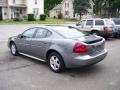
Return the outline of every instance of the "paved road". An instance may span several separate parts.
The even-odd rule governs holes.
[[[58,74],[51,72],[45,63],[22,56],[15,57],[11,55],[7,46],[6,43],[7,38],[12,35],[15,35],[21,32],[25,29],[31,26],[35,26],[33,25],[1,25],[0,28],[0,74],[0,90],[120,90],[120,39],[113,39],[107,40],[106,44],[106,48],[107,48],[109,53],[106,59],[98,64],[92,67],[86,68],[70,69],[65,71],[64,73]]]

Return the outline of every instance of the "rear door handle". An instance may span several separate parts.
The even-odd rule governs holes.
[[[43,44],[47,44],[47,42],[42,42]]]

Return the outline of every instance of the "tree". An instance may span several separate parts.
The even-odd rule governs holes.
[[[80,15],[80,20],[82,16],[82,15],[88,12],[88,9],[92,7],[91,6],[89,2],[89,0],[74,0],[73,4],[74,14],[76,14]]]
[[[120,12],[120,0],[94,0],[95,6],[94,7],[94,11],[97,15],[101,15],[102,17],[101,13],[98,12],[101,12],[101,10],[104,10],[105,14],[104,17],[115,17],[119,16]]]

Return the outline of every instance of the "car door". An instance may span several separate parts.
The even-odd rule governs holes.
[[[19,52],[27,54],[30,54],[31,38],[32,39],[34,35],[37,28],[31,28],[29,29],[24,32],[19,36],[18,37],[16,43],[17,47],[19,51]]]
[[[42,28],[38,28],[36,33],[34,37],[31,42],[31,52],[32,50],[31,55],[41,59],[45,59],[44,60],[46,59],[46,54],[47,50],[49,47],[51,42],[51,38],[52,32],[46,29]]]
[[[88,20],[87,19],[86,24],[84,28],[85,31],[91,32],[91,31],[93,27],[93,20]]]

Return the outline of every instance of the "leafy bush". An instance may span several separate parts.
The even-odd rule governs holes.
[[[19,18],[14,18],[13,21],[23,21]]]
[[[77,19],[75,18],[71,18],[72,21],[77,21]]]
[[[52,17],[56,19],[56,16]]]
[[[62,19],[63,18],[63,14],[61,13],[58,14],[58,19]]]
[[[40,16],[40,20],[44,21],[45,19],[46,21],[46,15],[45,14],[41,14]]]
[[[34,16],[35,18],[34,14],[28,14],[28,21],[35,21],[35,19]]]

